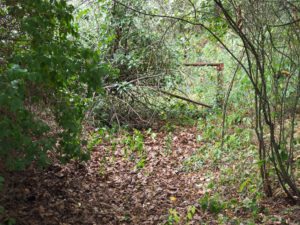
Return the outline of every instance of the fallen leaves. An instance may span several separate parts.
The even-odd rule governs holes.
[[[217,215],[209,215],[199,208],[198,200],[213,190],[208,186],[220,177],[220,170],[216,169],[207,173],[205,166],[202,170],[189,173],[182,170],[182,162],[197,152],[200,146],[197,140],[198,130],[190,129],[172,131],[172,140],[169,147],[172,153],[166,154],[163,150],[167,134],[163,132],[157,132],[153,135],[145,135],[144,144],[146,158],[144,168],[136,169],[136,155],[131,159],[123,155],[124,150],[122,146],[117,145],[114,154],[115,160],[110,162],[111,152],[106,150],[109,146],[108,142],[98,144],[92,152],[92,159],[87,163],[70,162],[66,166],[55,162],[48,168],[42,171],[32,169],[25,172],[8,173],[3,175],[12,188],[7,188],[2,191],[6,195],[0,199],[0,204],[6,208],[5,216],[13,217],[17,220],[17,224],[59,224],[63,225],[76,224],[165,224],[168,218],[170,209],[174,210],[173,217],[175,212],[183,218],[187,218],[192,225],[210,221],[213,225],[217,219]],[[234,210],[226,210],[227,215],[232,219],[235,215]],[[190,206],[195,207],[195,213],[186,214]],[[233,190],[228,190],[229,194],[234,195]],[[104,155],[107,160],[103,161]]]
[[[172,201],[176,201],[176,197],[171,196],[170,199]]]

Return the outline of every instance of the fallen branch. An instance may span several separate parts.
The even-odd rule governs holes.
[[[174,94],[161,90],[155,90],[157,91],[170,96],[176,98],[189,102],[195,104],[203,106],[208,108],[212,108],[212,106],[207,105],[203,103],[198,102],[184,97]]]
[[[189,66],[219,66],[224,63],[185,63],[182,65]]]

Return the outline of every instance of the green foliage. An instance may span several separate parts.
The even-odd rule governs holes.
[[[218,200],[218,196],[210,196],[206,194],[204,197],[199,200],[200,206],[201,204],[201,209],[204,211],[208,210],[212,213],[218,214],[222,210],[226,208],[227,206],[227,204],[220,200]]]
[[[133,11],[123,6],[109,0],[102,0],[88,5],[88,8],[82,7],[79,9],[78,16],[79,27],[81,32],[84,36],[88,35],[86,41],[90,44],[94,45],[97,50],[100,50],[101,55],[108,60],[119,69],[120,73],[118,77],[116,77],[116,81],[120,83],[131,79],[154,70],[155,72],[159,68],[168,68],[168,63],[170,63],[170,59],[168,54],[165,53],[170,51],[160,39],[159,35],[155,30],[155,25],[152,24],[147,20],[140,17]],[[140,8],[146,5],[144,1],[138,0],[130,3],[132,3],[131,7]],[[129,1],[119,1],[127,5]],[[82,18],[82,15],[88,15],[88,18]],[[99,4],[101,4],[101,8],[99,11]],[[158,46],[156,46],[156,42],[159,42]]]
[[[140,154],[142,154],[144,151],[144,147],[143,143],[144,139],[144,135],[138,130],[134,129],[134,134],[131,135],[129,132],[125,133],[120,143],[125,145],[125,149],[127,149],[126,151],[130,150],[131,151],[136,151]]]
[[[93,133],[88,144],[88,150],[92,150],[94,146],[103,142],[103,141],[111,143],[111,148],[107,148],[106,152],[111,154],[109,158],[103,157],[102,164],[100,171],[102,173],[104,173],[104,165],[109,161],[115,161],[115,153],[117,146],[121,146],[123,149],[124,160],[127,159],[132,162],[136,162],[135,169],[140,169],[144,168],[144,167],[147,162],[147,155],[146,150],[144,146],[144,141],[145,135],[140,131],[135,129],[131,132],[124,129],[121,140],[117,140],[115,130],[114,128],[108,128],[104,127]],[[151,132],[151,128],[146,132],[147,136]],[[155,133],[152,133],[151,136],[154,139],[156,135]]]
[[[5,29],[8,36],[4,42],[10,54],[5,59],[5,69],[1,71],[0,82],[0,155],[6,159],[6,166],[11,169],[22,169],[33,160],[37,161],[40,167],[44,166],[48,162],[47,151],[55,149],[59,154],[59,158],[64,162],[71,158],[77,158],[81,160],[89,160],[89,154],[82,149],[86,142],[80,136],[86,101],[83,97],[88,97],[92,90],[101,90],[101,77],[108,73],[108,67],[99,63],[99,55],[87,48],[82,47],[78,40],[79,36],[75,28],[72,24],[73,19],[72,15],[74,8],[63,0],[39,1],[26,0],[17,2],[11,1],[4,1],[5,17],[13,19],[9,22],[18,24],[17,37],[12,49],[10,39],[14,37]],[[39,111],[48,106],[56,123],[61,129],[54,138],[50,127],[36,115],[37,112],[31,109],[31,105],[38,105]]]
[[[175,130],[176,128],[174,123],[169,121],[167,122],[166,123],[161,129],[164,130],[169,133],[170,132]]]
[[[134,157],[134,153],[137,153],[138,157],[137,159],[136,168],[139,169],[143,168],[145,165],[147,156],[146,154],[146,150],[144,147],[144,135],[139,131],[135,129],[134,128],[134,132],[132,135],[128,133],[125,133],[125,134],[120,142],[121,145],[125,145],[124,148],[124,155],[126,159],[130,153],[130,160],[133,161]]]
[[[193,215],[194,215],[196,211],[196,207],[194,206],[190,206],[187,211],[187,218],[188,220],[192,220],[193,219]]]
[[[200,117],[205,117],[206,112],[203,110],[199,110],[195,105],[191,104],[183,103],[182,101],[173,99],[175,100],[168,102],[168,104],[165,104],[161,112],[161,119],[168,121],[163,127],[163,129],[164,129],[168,132],[175,130],[175,128],[174,123],[167,120],[172,120],[177,123],[179,123],[182,125],[192,125],[195,123],[195,119],[202,118]]]
[[[171,225],[174,224],[178,224],[180,221],[180,217],[176,211],[175,209],[170,209],[169,212],[168,217],[167,224]]]
[[[169,153],[173,153],[172,152],[171,142],[173,137],[172,133],[169,133],[165,138],[165,145],[164,152],[167,156]]]
[[[6,224],[11,225],[16,224],[16,220],[13,218],[5,218],[4,221]]]
[[[199,16],[200,21],[206,25],[208,29],[212,32],[219,38],[222,40],[228,31],[230,27],[229,26],[221,17],[222,15],[220,11],[214,1],[200,1],[200,6],[201,8],[205,8],[207,11],[207,13],[201,13]],[[212,41],[217,42],[217,40],[209,33],[207,37],[208,39]]]
[[[3,185],[5,179],[4,178],[0,176],[0,191],[2,189]]]
[[[204,156],[200,153],[199,153],[189,157],[190,158],[184,160],[182,165],[181,168],[185,171],[190,171],[190,172],[194,171],[198,171],[202,169],[203,169],[203,165],[205,162],[205,156]]]
[[[126,7],[113,1],[107,0],[91,1],[87,4],[83,3],[76,9],[78,26],[83,45],[92,46],[100,55],[101,61],[111,64],[118,72],[116,76],[107,76],[103,78],[104,85],[107,96],[96,96],[90,108],[94,123],[109,125],[116,122],[120,125],[126,124],[138,129],[143,126],[149,126],[147,122],[157,117],[157,110],[163,102],[157,98],[159,94],[152,91],[158,87],[171,86],[175,78],[171,69],[175,67],[177,60],[173,50],[166,42],[164,37],[162,28],[164,25],[159,19],[143,17]],[[136,1],[129,1],[121,0],[120,2],[135,8],[139,8],[147,7],[148,3],[140,0]]]

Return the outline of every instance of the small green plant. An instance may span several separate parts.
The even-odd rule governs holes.
[[[165,144],[164,153],[167,155],[172,152],[171,143],[173,137],[172,133],[169,133],[165,138]]]
[[[128,134],[130,133],[125,133],[121,141],[120,142],[121,145],[125,143],[124,154],[127,158],[127,154],[128,150],[133,151],[138,151],[139,155],[142,155],[145,150],[144,147],[144,135],[139,131],[135,129],[134,130],[134,134],[132,135]]]
[[[217,195],[213,196],[210,196],[206,194],[204,197],[199,200],[200,206],[201,204],[201,209],[204,211],[208,210],[212,213],[216,214],[220,213],[221,210],[226,208],[227,206],[228,205],[224,202],[220,200],[218,200],[218,196]]]
[[[193,218],[194,213],[195,215],[196,207],[195,206],[190,206],[187,211],[187,220],[192,220]]]
[[[214,117],[211,115],[210,115],[205,118],[207,119],[201,118],[198,121],[198,129],[202,131],[203,135],[203,140],[214,141],[215,141],[216,138],[220,136],[221,132],[221,130],[220,126],[217,126],[219,118],[218,117]]]
[[[152,140],[155,140],[155,137],[158,135],[156,133],[152,133],[151,136]]]
[[[258,217],[259,212],[263,211],[262,210],[261,206],[259,204],[259,200],[260,200],[262,196],[262,192],[259,196],[258,194],[257,196],[250,199],[248,198],[244,199],[242,203],[241,202],[241,206],[246,208],[247,209],[251,211],[251,216],[252,214],[253,219],[257,219]]]
[[[171,122],[167,122],[162,128],[164,130],[168,132],[168,133],[174,131],[176,129],[175,124]]]
[[[87,148],[89,151],[93,149],[95,145],[102,143],[104,138],[105,138],[107,133],[105,129],[106,128],[100,128],[102,129],[98,129],[95,133],[93,133],[91,138],[89,142],[88,143]]]
[[[127,158],[129,154],[129,159],[130,161],[134,161],[135,157],[135,153],[137,153],[138,157],[137,161],[136,168],[139,169],[143,168],[145,165],[147,156],[146,155],[146,150],[144,147],[144,135],[138,130],[134,129],[134,134],[131,134],[127,132],[123,135],[123,137],[119,143],[120,145],[124,145],[124,157]],[[148,129],[147,134],[148,134],[152,131]]]
[[[16,224],[16,222],[14,218],[5,218],[4,221],[7,225],[11,225]]]
[[[189,158],[184,160],[181,167],[183,171],[193,171],[200,170],[202,167],[205,161],[203,155],[199,154],[195,154]]]
[[[146,162],[146,156],[142,156],[144,157],[139,158],[136,166],[137,169],[140,169],[144,167]]]
[[[175,223],[179,223],[180,221],[180,217],[176,211],[175,209],[170,209],[169,211],[167,223],[169,225],[173,225]]]

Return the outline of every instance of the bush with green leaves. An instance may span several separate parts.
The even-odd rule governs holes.
[[[155,117],[159,111],[158,97],[161,93],[153,91],[166,86],[171,86],[174,81],[175,77],[172,70],[176,64],[175,52],[169,45],[165,39],[168,35],[164,34],[165,26],[164,22],[158,19],[142,16],[129,8],[143,8],[150,11],[149,3],[141,0],[133,1],[124,0],[117,2],[107,0],[95,1],[87,1],[78,0],[76,10],[77,14],[76,18],[78,23],[79,30],[83,38],[82,41],[83,45],[91,46],[101,54],[101,60],[110,64],[119,71],[117,76],[106,77],[103,80],[106,97],[95,95],[95,100],[92,105],[90,115],[93,116],[94,121],[103,124],[112,126],[113,123],[124,124],[129,124],[135,127],[142,127]],[[105,111],[105,115],[101,112]]]
[[[83,160],[89,159],[89,154],[82,147],[87,143],[81,136],[81,124],[84,117],[86,102],[92,91],[101,91],[101,78],[110,73],[107,65],[99,63],[99,54],[83,46],[79,41],[79,35],[73,24],[73,12],[74,8],[65,1],[51,0],[24,0],[20,1],[6,0],[1,3],[0,15],[1,31],[1,46],[4,50],[0,54],[1,71],[0,78],[0,155],[9,169],[22,169],[33,161],[37,161],[39,166],[44,166],[48,161],[47,150],[56,150],[60,159],[64,162],[71,158],[76,158]],[[46,112],[46,108],[50,114],[42,120],[38,112]],[[49,127],[49,121],[56,122]]]

